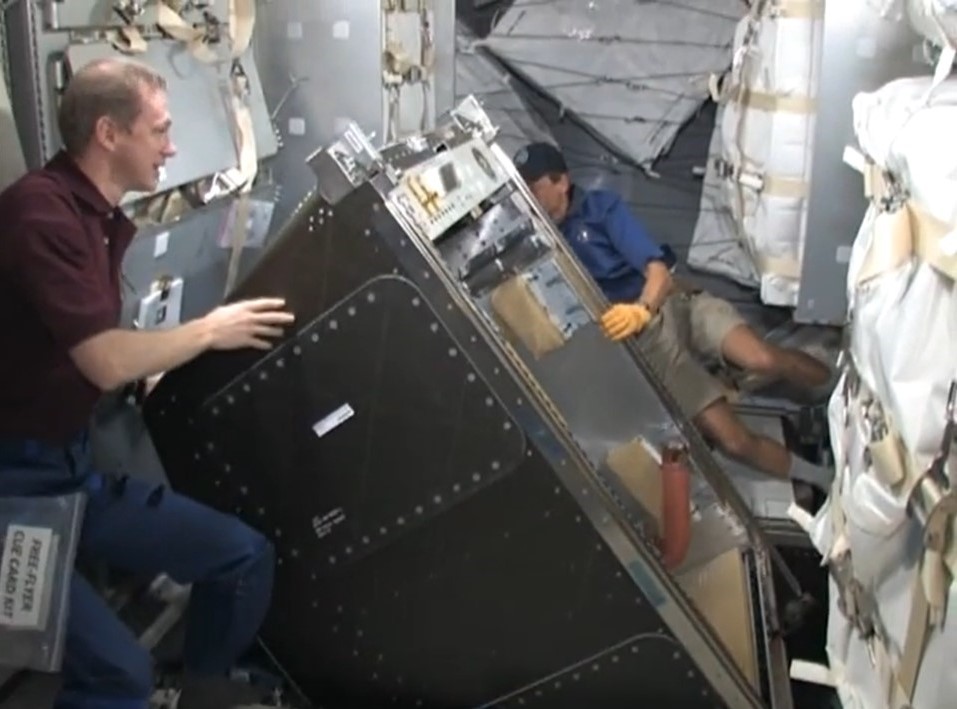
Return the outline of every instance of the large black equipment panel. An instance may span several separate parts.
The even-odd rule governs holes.
[[[273,540],[279,555],[273,607],[261,634],[266,646],[311,703],[326,707],[546,707],[553,709],[664,707],[741,709],[766,705],[742,675],[566,434],[505,356],[488,324],[463,308],[461,300],[383,204],[379,190],[366,181],[332,205],[316,193],[308,199],[230,300],[275,295],[285,297],[298,322],[271,352],[210,352],[166,375],[143,408],[157,450],[175,488],[218,509],[234,513]]]

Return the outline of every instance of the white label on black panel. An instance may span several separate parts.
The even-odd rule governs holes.
[[[316,423],[312,428],[318,437],[322,437],[336,428],[345,422],[353,416],[355,412],[349,404],[344,404]]]
[[[346,517],[343,508],[337,508],[323,515],[317,515],[312,518],[312,525],[315,533],[319,539],[321,539],[331,534],[335,527],[345,521]]]
[[[41,627],[41,611],[47,577],[50,553],[54,535],[53,529],[19,525],[9,525],[4,542],[0,571],[0,626],[24,629],[36,629]]]

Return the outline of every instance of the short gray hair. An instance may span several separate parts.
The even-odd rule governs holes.
[[[165,79],[155,71],[137,62],[118,58],[109,58],[88,63],[70,78],[60,101],[58,116],[59,131],[66,151],[73,156],[79,156],[88,148],[95,132],[97,122],[104,117],[109,117],[123,129],[130,129],[142,108],[141,92],[143,88],[165,91],[167,86]]]

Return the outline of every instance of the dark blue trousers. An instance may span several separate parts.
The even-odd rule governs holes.
[[[86,435],[67,447],[54,447],[31,441],[0,441],[0,496],[53,495],[85,489],[89,497],[78,552],[82,558],[105,563],[113,568],[149,575],[164,572],[180,584],[193,583],[185,640],[185,668],[200,674],[225,674],[254,640],[269,606],[274,572],[274,549],[267,539],[234,517],[219,513],[162,487],[131,479],[107,476],[92,469]],[[63,685],[55,709],[146,709],[153,686],[152,658],[82,575],[73,572],[63,670]]]

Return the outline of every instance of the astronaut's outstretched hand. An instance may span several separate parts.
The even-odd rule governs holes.
[[[243,348],[268,349],[272,346],[272,341],[283,336],[285,327],[294,321],[294,315],[284,310],[285,302],[282,298],[260,298],[236,302],[216,308],[203,318],[210,336],[212,350],[230,350]]]
[[[648,309],[642,304],[636,303],[632,304],[617,304],[608,309],[601,317],[600,324],[605,336],[612,341],[620,341],[628,337],[639,334],[651,320],[652,316]]]

